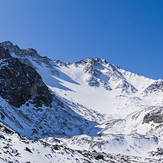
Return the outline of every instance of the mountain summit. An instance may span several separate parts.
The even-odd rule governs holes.
[[[65,63],[59,60],[53,60],[39,55],[35,49],[22,49],[8,41],[0,43],[0,117],[1,123],[0,127],[1,131],[0,140],[1,145],[5,144],[4,148],[0,150],[2,155],[1,160],[24,162],[34,161],[41,162],[68,162],[85,162],[106,162],[110,161],[117,162],[122,162],[123,159],[126,162],[144,162],[141,160],[153,162],[162,161],[162,147],[163,115],[162,111],[163,99],[163,80],[155,80],[124,70],[113,64],[109,63],[104,58],[90,58],[72,63]],[[25,157],[27,151],[29,158]],[[8,149],[8,155],[7,152],[3,149]],[[16,146],[15,141],[19,145]],[[19,144],[23,143],[23,147]]]
[[[13,58],[10,54],[8,49],[4,49],[4,48],[0,46],[0,57],[1,61],[0,78],[1,81],[0,86],[1,88],[0,95],[11,105],[18,108],[23,105],[27,101],[30,99],[38,106],[36,107],[42,106],[43,103],[46,106],[50,106],[52,102],[52,96],[46,85],[43,82],[40,75],[35,71],[32,67],[22,63],[17,58]]]

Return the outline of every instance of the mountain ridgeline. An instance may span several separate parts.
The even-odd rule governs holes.
[[[47,57],[40,56],[33,48],[22,49],[8,41],[0,43],[0,132],[0,145],[4,146],[2,151],[0,148],[0,160],[4,161],[19,162],[101,162],[163,162],[163,143],[162,138],[163,134],[163,79],[155,80],[124,70],[113,64],[109,63],[104,58],[90,58],[72,63],[65,63],[59,60],[52,60]],[[25,157],[28,154],[34,157]],[[45,151],[44,155],[39,151]]]

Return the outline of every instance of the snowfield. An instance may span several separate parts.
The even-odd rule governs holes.
[[[0,158],[1,162],[49,162],[118,162],[163,162],[163,110],[163,80],[153,80],[124,70],[113,64],[109,63],[103,58],[90,58],[72,63],[65,63],[58,60],[52,60],[46,57],[42,57],[33,49],[21,49],[9,42],[0,43],[3,48],[8,49],[12,58],[16,58],[21,62],[33,68],[41,76],[42,80],[46,85],[52,96],[52,100],[51,107],[44,105],[37,107],[31,99],[27,101],[18,108],[9,104],[7,100],[0,97],[0,118],[1,124],[0,147]],[[8,66],[4,59],[0,59],[0,69]]]

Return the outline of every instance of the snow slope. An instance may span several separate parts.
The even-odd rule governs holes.
[[[9,42],[3,42],[0,45],[8,49],[13,58],[18,58],[21,62],[30,66],[38,72],[42,78],[43,82],[47,85],[53,96],[52,108],[43,106],[38,108],[28,102],[19,108],[11,107],[4,99],[0,98],[1,103],[0,109],[1,121],[14,130],[29,138],[36,139],[41,139],[52,145],[57,141],[60,146],[65,146],[75,151],[75,155],[68,153],[68,157],[72,162],[77,160],[72,160],[72,157],[76,158],[80,152],[76,150],[86,151],[82,155],[83,160],[86,155],[90,162],[96,162],[96,157],[98,152],[103,155],[98,157],[100,161],[111,161],[112,156],[114,162],[122,161],[122,158],[132,162],[134,158],[139,162],[147,162],[154,157],[152,161],[155,162],[162,158],[162,147],[163,115],[162,111],[163,99],[163,80],[153,80],[124,70],[113,64],[109,63],[103,58],[90,58],[73,63],[65,63],[58,60],[52,60],[46,57],[42,57],[33,49],[21,49]],[[63,152],[59,162],[64,162],[63,156]],[[43,148],[40,143],[37,148]],[[0,66],[4,66],[1,61]],[[121,154],[119,158],[118,154]],[[107,158],[103,159],[104,156]]]
[[[64,139],[49,138],[41,140],[36,140],[28,139],[20,134],[17,133],[2,123],[0,123],[0,162],[5,163],[5,162],[22,163],[33,162],[46,163],[57,163],[55,162],[62,163],[64,162],[69,163],[81,163],[86,162],[93,163],[116,162],[114,163],[125,162],[131,163],[134,162],[144,162],[148,163],[149,162],[154,163],[163,161],[162,157],[161,159],[162,152],[160,149],[155,152],[150,152],[150,157],[145,157],[149,155],[143,155],[143,157],[136,156],[132,156],[131,154],[135,155],[140,155],[140,153],[145,154],[143,150],[156,148],[158,140],[155,138],[150,138],[150,139],[140,136],[136,138],[136,136],[131,138],[126,136],[127,137],[111,135],[104,138],[99,138],[93,137],[91,138],[85,135],[73,138],[68,140]],[[76,146],[80,143],[80,147]],[[123,155],[124,152],[128,155]],[[118,152],[123,154],[116,154]],[[126,143],[130,141],[130,144]],[[136,151],[134,148],[136,145]],[[140,148],[141,145],[144,148]],[[84,150],[82,150],[84,145]],[[89,147],[91,144],[91,148]],[[161,144],[162,142],[158,143]]]
[[[143,93],[146,88],[154,82],[154,80],[146,78],[130,72],[121,69],[116,66],[103,61],[103,59],[89,59],[83,62],[81,61],[76,63],[68,64],[68,63],[64,65],[57,61],[54,62],[59,66],[55,68],[58,70],[70,77],[74,81],[78,83],[78,84],[70,82],[65,79],[61,76],[52,76],[56,79],[59,80],[62,85],[67,88],[67,90],[61,89],[57,87],[50,87],[52,91],[67,99],[81,104],[87,107],[87,108],[91,108],[99,112],[99,113],[103,113],[109,116],[117,117],[121,118],[126,116],[126,112],[129,114],[140,109],[141,106],[149,105],[149,106],[158,104],[162,99],[156,103],[154,99],[152,102],[150,97],[146,98]],[[85,72],[85,69],[91,65],[92,60],[98,63],[92,68],[92,72]],[[97,70],[100,75],[94,75]],[[90,80],[93,76],[93,82]],[[94,85],[91,83],[97,83]],[[92,84],[90,87],[90,83]]]

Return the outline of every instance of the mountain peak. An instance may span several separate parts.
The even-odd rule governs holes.
[[[8,41],[3,41],[5,42],[0,43],[2,45],[6,47],[6,48],[9,47],[14,46],[12,42]]]
[[[96,63],[100,64],[104,64],[103,63],[107,64],[108,62],[107,63],[106,59],[102,58],[94,58],[90,57],[84,61],[87,63],[89,63],[96,64],[94,63],[98,64]]]
[[[35,49],[31,48],[24,49],[20,49],[18,46],[13,44],[13,43],[9,41],[5,41],[1,43],[0,42],[0,46],[4,48],[9,50],[10,54],[15,53],[16,56],[24,57],[24,55],[27,55],[33,57],[38,57],[36,58],[40,57],[40,56]]]
[[[52,98],[52,97],[47,87],[43,82],[41,76],[32,67],[22,63],[17,58],[13,58],[9,53],[9,50],[4,48],[0,46],[0,61],[1,59],[0,66],[0,88],[1,86],[0,94],[3,98],[7,100],[9,104],[18,108],[19,107],[27,101],[32,99],[37,106],[42,106],[43,103],[46,106],[51,106]],[[45,98],[44,96],[45,95],[49,98]]]
[[[3,41],[5,42],[0,43],[0,47],[1,46],[6,49],[8,49],[10,53],[14,51],[20,51],[20,49],[16,44],[15,46],[12,42],[8,41]]]
[[[41,144],[32,140],[34,148],[30,145],[20,143],[20,149],[14,139],[8,135],[12,140],[5,140],[7,134],[0,135],[0,141],[2,157],[6,158],[6,153],[11,152],[11,154],[8,158],[21,159],[20,163],[24,161],[23,155],[19,155],[22,151],[29,154],[33,153],[34,158],[45,149],[46,158],[51,158],[53,162],[57,162],[53,156],[58,150],[60,159],[62,155],[59,145],[64,145],[66,151],[70,152],[69,147],[73,148],[75,151],[73,154],[80,150],[88,150],[89,155],[84,156],[91,158],[98,152],[102,153],[96,157],[97,162],[107,160],[104,154],[112,153],[130,155],[141,155],[145,153],[148,158],[159,152],[162,158],[162,148],[163,114],[162,110],[163,98],[163,80],[156,81],[124,70],[113,64],[108,63],[104,58],[90,58],[72,63],[65,63],[58,60],[53,61],[46,57],[41,57],[33,48],[22,49],[8,41],[0,43],[0,129],[2,131],[1,124],[5,124],[26,137],[34,139],[40,139],[42,143],[44,137],[53,147],[47,151],[53,151],[49,156],[45,148],[42,150],[34,150],[35,146],[39,147]],[[11,150],[14,142],[16,150]],[[117,154],[118,160],[118,162],[122,162]],[[150,137],[154,135],[158,138]],[[22,142],[27,142],[23,138]],[[94,155],[90,155],[91,150]],[[74,159],[74,154],[70,156]],[[53,146],[56,142],[57,146]],[[74,162],[80,161],[76,159]],[[126,163],[129,160],[125,159]],[[6,144],[4,147],[4,140]],[[48,147],[50,145],[44,144]],[[41,162],[48,162],[43,160]]]

